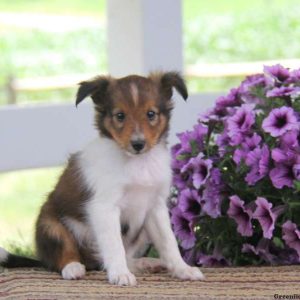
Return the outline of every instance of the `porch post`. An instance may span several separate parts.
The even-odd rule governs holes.
[[[159,70],[172,70],[183,71],[183,55],[182,32],[182,17],[181,0],[107,0],[107,21],[108,43],[108,55],[109,73],[118,77],[134,73],[144,75],[150,71]]]

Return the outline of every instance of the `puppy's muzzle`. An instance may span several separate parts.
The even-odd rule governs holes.
[[[133,140],[135,141],[131,141],[131,144],[132,148],[137,152],[135,153],[139,153],[144,149],[145,145],[145,141],[143,140]]]

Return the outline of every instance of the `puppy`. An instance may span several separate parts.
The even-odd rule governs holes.
[[[64,279],[78,279],[84,277],[86,271],[104,268],[107,272],[108,281],[112,284],[131,286],[136,284],[134,272],[146,270],[155,271],[165,268],[175,277],[185,280],[201,280],[204,276],[198,268],[188,266],[181,257],[170,223],[167,201],[171,184],[170,154],[167,148],[167,138],[171,111],[173,107],[172,88],[175,88],[185,100],[188,96],[186,86],[181,76],[175,72],[151,74],[147,77],[133,75],[118,79],[102,76],[81,83],[77,94],[76,105],[89,96],[93,99],[95,110],[95,122],[99,136],[81,151],[73,155],[54,189],[41,209],[36,225],[36,245],[39,261],[17,256],[0,249],[0,263],[6,267],[16,267],[41,266],[60,272]],[[152,243],[160,254],[160,260],[143,257]]]

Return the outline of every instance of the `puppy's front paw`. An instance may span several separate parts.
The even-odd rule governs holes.
[[[85,267],[85,266],[78,262],[71,262],[64,267],[62,271],[62,276],[64,279],[71,280],[83,278],[86,272]]]
[[[113,284],[121,286],[135,286],[137,283],[135,276],[132,273],[128,271],[129,272],[118,274],[110,274],[108,277],[110,283]]]
[[[174,278],[175,277],[184,280],[189,280],[193,281],[200,280],[204,280],[205,278],[203,274],[200,270],[199,268],[186,265],[184,268],[176,269],[174,270],[172,274]]]

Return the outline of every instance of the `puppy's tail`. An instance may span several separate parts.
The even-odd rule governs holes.
[[[43,265],[40,261],[33,259],[25,257],[12,254],[8,252],[4,249],[1,246],[0,249],[0,266],[7,268],[29,267],[43,267]]]

